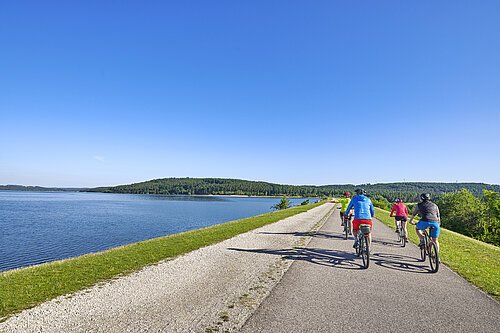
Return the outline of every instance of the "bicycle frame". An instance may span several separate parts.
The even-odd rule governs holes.
[[[351,234],[352,230],[352,216],[350,215],[344,215],[344,239],[347,239],[349,234]]]

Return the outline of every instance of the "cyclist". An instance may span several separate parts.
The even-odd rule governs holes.
[[[355,241],[352,247],[356,248],[358,244],[357,243],[357,234],[360,229],[360,224],[368,224],[372,227],[372,219],[374,216],[374,207],[372,202],[366,195],[366,191],[363,189],[356,189],[356,193],[357,195],[353,197],[345,211],[350,211],[350,209],[354,208],[354,219],[352,222],[353,234]],[[371,232],[368,237],[369,237],[369,242],[371,245]]]
[[[430,227],[430,236],[432,240],[436,245],[436,246],[439,253],[439,246],[438,239],[440,232],[440,214],[438,206],[430,200],[430,194],[424,193],[420,195],[421,202],[417,204],[413,213],[408,223],[415,224],[413,221],[414,217],[419,214],[421,218],[419,222],[416,223],[416,232],[421,241],[419,245],[421,248],[424,244],[424,237],[422,231]]]
[[[341,204],[340,216],[341,220],[341,226],[345,225],[344,224],[344,215],[346,211],[346,209],[350,202],[350,196],[351,196],[350,192],[344,192],[344,197],[339,200],[339,201]]]
[[[398,198],[394,201],[397,202],[393,205],[391,210],[390,217],[391,217],[395,216],[392,214],[396,213],[395,214],[396,232],[399,232],[398,226],[398,222],[402,224],[401,225],[405,232],[405,236],[407,233],[406,223],[408,219],[408,211],[407,207],[403,202],[402,200]],[[407,238],[406,235],[405,238]]]

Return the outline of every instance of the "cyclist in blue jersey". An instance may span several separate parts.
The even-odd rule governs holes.
[[[354,219],[352,222],[353,230],[353,234],[355,241],[353,247],[356,248],[357,244],[357,235],[360,228],[360,224],[369,224],[372,228],[372,219],[374,216],[374,208],[373,204],[370,199],[366,195],[366,191],[363,189],[357,189],[356,192],[357,195],[352,198],[346,210],[348,213],[354,207]],[[368,237],[371,245],[371,232]]]

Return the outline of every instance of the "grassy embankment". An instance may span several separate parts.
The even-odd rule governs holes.
[[[75,292],[115,277],[136,271],[148,265],[154,264],[166,259],[170,259],[193,250],[228,239],[237,235],[306,211],[325,203],[320,202],[314,204],[298,206],[283,210],[216,225],[204,228],[135,243],[93,254],[89,254],[74,258],[6,272],[0,274],[0,321],[15,313],[59,296]]]
[[[443,228],[441,228],[441,233],[439,238],[440,246],[440,257],[441,261],[457,273],[495,298],[500,301],[500,248],[457,233]],[[395,229],[394,220],[388,211],[376,208],[376,218],[393,229]],[[413,243],[418,244],[418,237],[415,232],[415,227],[409,224],[408,228],[409,238]]]

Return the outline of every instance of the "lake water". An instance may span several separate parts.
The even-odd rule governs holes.
[[[272,211],[270,207],[279,202],[278,198],[223,197],[217,196],[184,196],[138,195],[70,192],[32,192],[0,191],[0,271],[27,266],[99,251],[126,244],[212,225]],[[306,199],[290,199],[292,205],[299,204]]]

